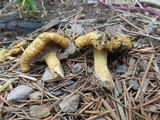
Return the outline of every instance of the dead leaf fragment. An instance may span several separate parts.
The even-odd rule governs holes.
[[[79,102],[79,95],[69,95],[65,96],[63,100],[59,105],[59,107],[64,111],[62,112],[70,113],[75,112],[77,110]]]
[[[31,93],[29,96],[30,99],[33,100],[40,100],[42,95],[42,93],[40,92],[33,92],[35,93]]]
[[[129,86],[133,85],[132,86],[133,91],[134,90],[138,90],[140,86],[138,82],[138,81],[132,79],[128,81]]]
[[[30,109],[30,113],[29,111],[31,117],[36,118],[40,118],[38,119],[44,118],[51,114],[50,109],[49,107],[44,106],[40,106],[34,105],[36,106],[32,106]]]

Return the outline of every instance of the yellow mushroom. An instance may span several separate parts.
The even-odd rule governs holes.
[[[117,34],[119,35],[115,37],[108,36],[111,38],[107,38],[107,37],[104,33],[95,31],[93,32],[91,32],[85,35],[83,35],[79,37],[75,40],[75,43],[78,48],[82,48],[85,46],[89,45],[93,45],[94,47],[94,69],[95,75],[100,86],[108,90],[112,90],[114,88],[114,84],[112,76],[108,68],[107,63],[107,56],[109,51],[112,51],[120,48],[125,49],[131,49],[132,47],[132,43],[130,39],[125,35],[121,34]]]
[[[64,75],[60,62],[56,55],[57,50],[56,46],[52,46],[53,44],[51,43],[55,43],[59,45],[64,48],[66,48],[69,44],[69,39],[68,39],[57,33],[49,32],[45,32],[41,34],[27,47],[27,48],[22,55],[20,61],[21,70],[24,72],[28,72],[30,70],[30,66],[29,66],[32,59],[36,56],[45,48],[48,43],[49,45],[46,53],[45,54],[44,58],[54,78],[55,77],[59,76],[63,77]]]
[[[12,46],[10,50],[6,49],[1,49],[0,52],[0,62],[4,62],[9,56],[12,56],[17,54],[22,51],[22,48],[26,46],[27,46],[27,42],[25,41],[23,41],[21,42],[16,45],[13,46],[13,48]]]

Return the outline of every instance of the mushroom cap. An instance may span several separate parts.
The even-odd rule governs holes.
[[[93,45],[96,49],[101,50],[104,46],[103,47],[104,43],[103,45],[104,41],[102,41],[103,39],[102,40],[103,33],[101,32],[94,31],[89,33],[88,33],[85,35],[83,35],[79,37],[75,40],[75,43],[78,48],[83,48],[85,46],[89,45]]]
[[[107,42],[106,43],[104,47],[106,47],[104,48],[110,51],[118,50],[122,51],[123,50],[127,50],[128,48],[128,50],[132,48],[133,46],[131,39],[130,40],[129,36],[119,33],[117,33],[116,36],[114,36],[108,35],[110,36],[110,40]]]
[[[103,32],[100,32],[95,31],[88,33],[85,35],[83,35],[79,37],[75,40],[75,43],[78,48],[83,48],[85,46],[89,45],[93,45],[96,49],[100,50],[102,49],[106,49],[110,51],[116,50],[120,48],[125,49],[131,49],[133,45],[130,38],[127,35],[121,34],[120,33],[115,36],[113,36],[108,33],[107,34]]]

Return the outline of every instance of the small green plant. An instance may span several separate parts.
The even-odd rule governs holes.
[[[21,12],[27,12],[25,11],[30,12],[35,12],[33,13],[37,12],[37,9],[38,3],[39,3],[43,0],[17,0],[16,3]]]

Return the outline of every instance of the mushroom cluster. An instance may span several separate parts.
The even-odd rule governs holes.
[[[132,43],[128,36],[121,34],[116,35],[118,36],[111,36],[111,35],[100,32],[95,31],[89,33],[85,35],[79,36],[75,41],[75,45],[80,49],[88,45],[90,45],[94,46],[94,71],[99,85],[104,88],[108,90],[112,90],[114,88],[114,84],[112,76],[108,68],[107,64],[107,60],[108,52],[120,49],[131,49],[132,47]],[[51,33],[45,32],[38,36],[28,47],[24,52],[20,60],[20,62],[21,68],[23,72],[28,72],[29,70],[29,64],[33,57],[40,53],[49,42],[53,42],[65,48],[69,45],[69,40],[66,38],[57,33]],[[48,49],[44,58],[49,67],[50,70],[53,76],[54,77],[60,76],[64,78],[64,74],[60,63],[56,55],[57,48],[55,46],[49,45],[49,49]]]

